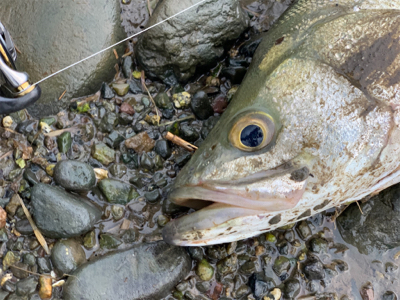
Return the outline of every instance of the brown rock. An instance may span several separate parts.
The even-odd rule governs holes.
[[[368,282],[361,290],[360,293],[363,300],[374,300],[374,292],[372,284]]]
[[[5,227],[6,225],[7,214],[5,210],[1,207],[0,208],[0,229]]]
[[[14,216],[16,212],[16,211],[20,205],[20,203],[18,197],[20,197],[16,194],[14,194],[11,199],[10,202],[6,205],[6,209],[7,213],[11,216]]]
[[[39,284],[40,286],[39,291],[39,295],[41,299],[50,299],[52,296],[52,280],[50,276],[48,275],[41,275],[39,278]]]
[[[147,132],[142,132],[126,140],[125,141],[125,145],[126,147],[134,150],[138,153],[147,152],[151,151],[154,147],[155,145],[155,141],[148,136]]]
[[[211,104],[212,108],[213,108],[214,112],[219,113],[223,113],[226,108],[228,104],[228,102],[225,96],[223,95],[219,95],[215,97]]]
[[[135,112],[133,108],[129,103],[123,102],[121,106],[120,107],[120,112],[126,113],[130,115],[134,115]]]

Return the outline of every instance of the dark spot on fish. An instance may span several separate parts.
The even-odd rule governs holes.
[[[310,177],[314,178],[314,175],[310,173],[309,172],[309,176],[312,176]]]
[[[211,148],[211,150],[214,150],[216,147],[215,143]]]
[[[310,173],[309,174],[309,169],[307,167],[303,167],[303,168],[296,170],[291,173],[290,179],[294,181],[299,182],[303,181],[307,179]]]
[[[220,236],[221,236],[225,233],[221,233],[219,234],[217,235]]]
[[[288,223],[291,223],[295,221],[296,219],[297,218],[293,218],[289,220]]]
[[[281,214],[279,214],[277,215],[271,219],[269,220],[269,224],[272,225],[278,224],[281,220]]]
[[[323,203],[318,205],[313,208],[314,211],[317,211],[322,209],[329,204],[330,201],[328,200],[324,200],[324,201]]]
[[[231,227],[230,227],[225,230],[228,231],[229,231],[233,228]]]
[[[228,234],[231,234],[238,233],[236,232],[238,231],[234,231],[230,233]]]
[[[307,210],[299,216],[297,217],[297,221],[298,220],[309,217],[310,215],[311,217],[311,209],[309,209]]]
[[[284,41],[284,37],[282,37],[280,38],[275,41],[275,45],[279,45],[280,44]]]

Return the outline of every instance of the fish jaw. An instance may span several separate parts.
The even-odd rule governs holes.
[[[226,243],[243,239],[256,235],[266,230],[254,230],[254,219],[259,221],[266,218],[265,213],[264,214],[257,210],[248,209],[240,207],[237,207],[222,203],[215,203],[189,215],[173,220],[166,225],[163,230],[163,237],[164,241],[170,244],[181,246],[200,246]]]

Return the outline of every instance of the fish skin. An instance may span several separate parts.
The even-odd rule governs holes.
[[[164,241],[178,245],[207,245],[229,242],[246,238],[301,220],[326,209],[362,199],[400,181],[400,112],[400,1],[300,0],[275,24],[258,48],[245,79],[218,123],[178,176],[170,197],[172,202],[200,208],[206,199],[217,202],[191,214],[171,221],[163,230]],[[275,126],[274,138],[268,146],[255,152],[245,152],[233,147],[228,138],[230,130],[240,116],[253,111],[260,111],[268,114],[273,118]],[[293,179],[293,172],[306,167],[311,175],[299,182]],[[190,200],[194,196],[202,201]]]

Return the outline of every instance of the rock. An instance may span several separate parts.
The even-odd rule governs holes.
[[[93,168],[89,165],[85,163],[79,161],[73,160],[64,160],[57,163],[53,171],[53,177],[56,183],[61,186],[68,190],[74,191],[78,192],[87,191],[94,187],[96,183],[96,177]]]
[[[27,296],[35,292],[38,283],[35,277],[31,276],[27,278],[19,281],[16,285],[16,294],[19,296]]]
[[[129,79],[131,77],[132,73],[132,69],[133,61],[131,56],[128,56],[123,59],[122,68],[122,70],[124,77]]]
[[[300,293],[301,285],[300,287],[300,282],[296,279],[292,278],[294,279],[288,279],[284,284],[283,293],[285,297],[285,299],[293,299]]]
[[[95,222],[99,220],[102,214],[100,210],[84,199],[74,195],[70,194],[59,188],[50,186],[45,184],[39,183],[32,188],[31,194],[32,214],[37,226],[44,235],[51,238],[66,238],[78,236],[87,232],[93,228]]]
[[[172,102],[170,100],[168,96],[165,92],[159,92],[154,99],[155,103],[156,103],[157,107],[164,109],[169,109],[173,108]]]
[[[99,243],[101,248],[106,249],[112,249],[116,248],[123,243],[122,242],[122,241],[116,237],[110,234],[101,234],[100,237]]]
[[[267,277],[262,273],[255,273],[250,276],[248,284],[252,290],[253,293],[257,300],[258,299],[262,299],[264,295],[265,295],[269,292],[268,291],[275,287],[275,283],[272,279]]]
[[[290,262],[288,258],[284,256],[279,256],[275,261],[273,266],[272,268],[276,275],[279,277],[285,274],[289,271],[290,267]]]
[[[242,11],[239,1],[221,0],[212,0],[175,18],[171,22],[167,22],[148,31],[139,37],[135,52],[138,62],[143,68],[148,76],[156,76],[166,81],[174,77],[183,83],[194,75],[197,67],[209,66],[217,62],[224,52],[223,44],[227,41],[236,39],[248,26],[248,15]],[[160,3],[155,10],[148,24],[150,26],[196,3],[190,0],[183,1],[179,0],[171,0]]]
[[[144,194],[145,198],[148,203],[153,204],[157,203],[161,196],[160,193],[159,189],[154,189],[154,190],[147,192]]]
[[[191,99],[191,95],[187,92],[182,92],[173,95],[173,103],[176,109],[186,108],[190,103]]]
[[[28,271],[27,273],[29,266],[26,264],[21,262],[17,262],[10,266],[10,269],[13,274],[16,278],[23,279],[28,277],[29,275]]]
[[[94,231],[90,231],[92,232],[87,233],[84,237],[83,243],[84,241],[84,247],[88,249],[89,249],[93,248],[96,244],[96,235]]]
[[[364,203],[359,203],[363,213],[362,215],[356,203],[351,205],[338,217],[337,222],[339,230],[343,238],[346,242],[355,246],[362,254],[368,254],[376,250],[380,250],[384,251],[390,249],[400,246],[400,219],[398,218],[400,210],[400,185],[398,184],[381,192]]]
[[[307,260],[304,262],[303,267],[303,271],[307,278],[307,279],[312,280],[321,280],[325,278],[325,274],[324,267],[321,261],[315,256],[309,256]]]
[[[129,103],[125,102],[123,102],[120,107],[120,111],[121,113],[125,113],[131,116],[135,114],[135,111],[133,107]]]
[[[72,144],[72,140],[71,133],[67,131],[58,136],[57,139],[58,148],[61,153],[65,153],[70,149]]]
[[[92,147],[92,154],[93,158],[97,159],[99,162],[105,165],[108,165],[114,161],[115,161],[115,151],[112,149],[108,147],[103,143],[94,143]]]
[[[11,251],[8,251],[4,257],[3,260],[3,270],[7,270],[10,266],[15,264],[16,263],[20,260],[20,256],[16,253]]]
[[[195,128],[186,124],[182,124],[181,126],[180,135],[184,140],[192,143],[199,139],[199,134],[195,129]]]
[[[155,152],[161,156],[162,158],[167,159],[171,156],[171,149],[167,140],[161,139],[163,140],[158,140],[155,144]]]
[[[86,256],[84,251],[79,243],[71,239],[66,240],[59,240],[53,247],[51,253],[51,259],[54,267],[62,273],[60,274],[69,274],[86,261]]]
[[[223,276],[227,275],[227,274],[235,272],[237,269],[237,256],[235,252],[234,254],[230,255],[229,256],[218,261],[217,266],[216,264],[218,274],[222,275]]]
[[[384,295],[383,293],[382,300],[397,300],[397,296],[394,292],[390,291],[387,291],[387,293],[386,291]]]
[[[62,3],[49,0],[34,0],[27,2],[22,6],[15,1],[7,0],[1,2],[0,19],[11,32],[14,41],[23,54],[19,55],[17,61],[19,68],[29,74],[31,83],[40,79],[104,48],[122,39],[125,35],[120,25],[120,9],[119,1],[96,0]],[[28,110],[35,115],[42,116],[56,114],[62,107],[66,107],[69,103],[71,98],[91,94],[97,91],[103,81],[109,82],[114,77],[114,72],[110,72],[117,62],[112,51],[108,51],[72,68],[40,84],[42,91],[41,99]],[[123,53],[124,45],[116,48],[121,55]],[[61,101],[57,101],[65,89],[67,91]]]
[[[360,294],[362,298],[362,300],[374,300],[374,291],[373,287],[371,283],[368,283],[361,289]]]
[[[202,248],[198,247],[187,247],[188,251],[192,259],[193,259],[199,262],[200,261],[203,259],[203,252]]]
[[[296,228],[297,231],[301,239],[306,240],[312,233],[310,228],[307,222],[308,221],[301,221]]]
[[[154,147],[155,145],[155,141],[149,137],[149,135],[144,131],[126,140],[125,141],[125,145],[128,149],[132,149],[136,152],[138,153],[147,152],[151,151]]]
[[[113,91],[109,86],[107,83],[103,82],[101,88],[101,97],[104,99],[112,99],[115,95]]]
[[[173,287],[181,280],[186,277],[191,268],[191,261],[184,248],[171,246],[161,242],[149,244],[141,244],[127,250],[114,252],[108,254],[96,260],[91,261],[78,268],[67,281],[63,288],[63,298],[66,300],[78,299],[85,295],[85,300],[98,300],[100,294],[102,299],[160,299],[168,295]]]
[[[112,88],[118,96],[124,96],[128,93],[129,89],[129,84],[119,83],[113,83],[111,86]]]
[[[100,190],[106,198],[108,202],[115,204],[120,204],[124,205],[128,203],[131,199],[134,190],[131,185],[118,180],[112,179],[104,179],[97,184]]]
[[[121,178],[122,177],[127,173],[127,168],[124,164],[120,163],[116,163],[109,167],[109,170],[111,174],[115,177]]]
[[[212,117],[214,113],[214,111],[209,101],[207,94],[203,91],[200,91],[195,94],[194,94],[190,103],[190,106],[197,119],[204,120],[208,119],[211,115]]]
[[[130,80],[128,81],[129,87],[130,92],[134,94],[138,94],[142,93],[142,89],[141,84],[139,81],[135,80]]]
[[[51,277],[42,275],[42,276],[39,277],[39,295],[42,300],[45,299],[50,299],[52,296],[52,279]]]
[[[38,268],[40,273],[50,273],[52,269],[52,267],[51,263],[49,259],[45,257],[39,257],[37,258],[37,262]]]
[[[201,280],[206,281],[208,281],[212,279],[214,273],[214,269],[209,263],[206,259],[202,259],[201,261],[197,263],[196,270],[195,270],[197,275],[199,276]]]
[[[315,238],[311,239],[310,244],[310,249],[312,252],[320,254],[321,253],[326,253],[328,249],[328,243],[325,239],[316,237],[318,238]]]

